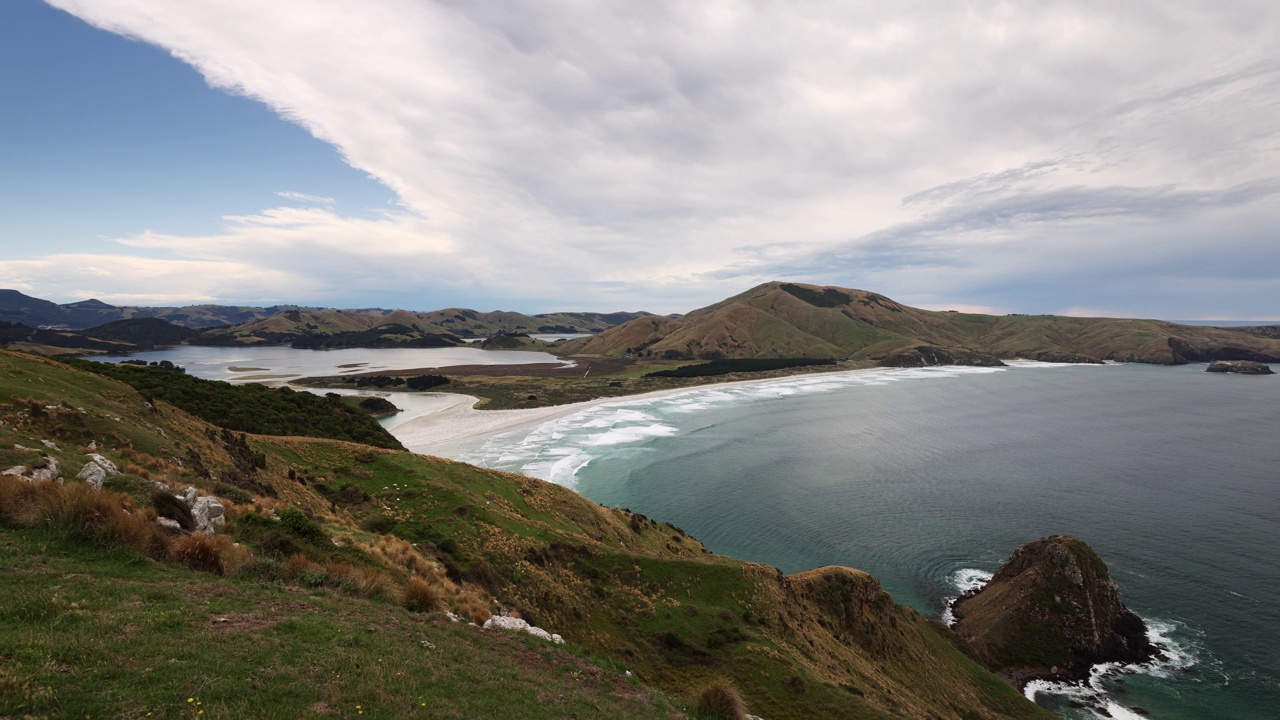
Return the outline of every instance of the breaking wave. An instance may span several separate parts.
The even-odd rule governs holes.
[[[1007,368],[944,366],[923,368],[859,370],[798,376],[755,382],[706,386],[655,397],[624,399],[601,404],[537,425],[533,430],[497,435],[474,446],[459,449],[458,460],[491,468],[518,472],[570,487],[576,486],[578,472],[596,459],[610,453],[642,450],[650,441],[686,432],[698,423],[697,416],[705,411],[829,392],[859,386],[883,386],[901,382],[1003,372]],[[1018,363],[1015,367],[1053,367],[1047,363]]]

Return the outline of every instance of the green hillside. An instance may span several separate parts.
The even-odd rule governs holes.
[[[770,567],[714,555],[677,528],[623,510],[604,508],[552,483],[398,451],[323,439],[226,433],[162,401],[149,402],[131,386],[30,356],[0,351],[0,467],[60,465],[66,486],[0,476],[0,548],[12,580],[1,585],[0,716],[179,715],[282,717],[316,716],[543,717],[688,717],[699,692],[709,684],[731,682],[752,712],[766,718],[1051,718],[983,668],[950,630],[892,602],[872,577],[848,568],[823,568],[787,577]],[[217,538],[166,536],[152,524],[154,482],[218,497],[226,508],[227,526]],[[505,611],[565,638],[564,646],[466,624]],[[100,492],[72,479],[92,450],[120,467]]]

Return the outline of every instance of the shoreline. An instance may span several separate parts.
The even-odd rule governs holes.
[[[866,367],[823,372],[800,373],[778,377],[747,379],[708,383],[628,395],[604,397],[573,403],[535,408],[486,410],[473,407],[480,398],[458,393],[430,393],[443,399],[438,407],[388,429],[411,452],[449,458],[450,454],[461,443],[531,428],[545,422],[561,418],[591,408],[616,402],[621,403],[662,398],[727,386],[760,385],[790,381],[800,377],[893,371],[902,368]]]
[[[591,408],[612,403],[622,403],[668,397],[727,386],[762,385],[791,381],[798,378],[921,369],[913,368],[863,367],[819,372],[804,372],[781,376],[714,382],[626,395],[602,397],[573,403],[535,408],[483,410],[474,407],[480,398],[460,393],[420,393],[424,397],[440,398],[432,406],[411,419],[392,426],[387,430],[411,452],[453,459],[461,443],[523,430]],[[1014,359],[1006,362],[1006,367],[1074,367],[1076,363],[1054,363]]]

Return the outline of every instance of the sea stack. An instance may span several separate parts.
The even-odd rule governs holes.
[[[952,609],[957,619],[954,630],[984,656],[999,674],[1020,687],[1034,679],[1081,680],[1088,677],[1090,666],[1105,662],[1135,663],[1149,660],[1159,652],[1147,639],[1145,623],[1119,600],[1118,589],[1102,559],[1084,542],[1069,536],[1050,536],[1020,546],[983,589],[958,599]]]
[[[1212,363],[1206,368],[1206,372],[1247,374],[1264,375],[1274,373],[1269,365],[1263,363],[1252,361],[1236,360],[1238,361],[1216,361]]]

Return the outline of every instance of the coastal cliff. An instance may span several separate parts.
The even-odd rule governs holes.
[[[1068,536],[1052,536],[1021,545],[980,591],[959,598],[954,605],[955,631],[975,648],[1002,675],[1019,686],[1035,678],[1075,680],[1087,679],[1091,665],[1106,662],[1134,663],[1149,660],[1159,652],[1147,638],[1144,622],[1121,602],[1117,588],[1103,560],[1084,542]]]

